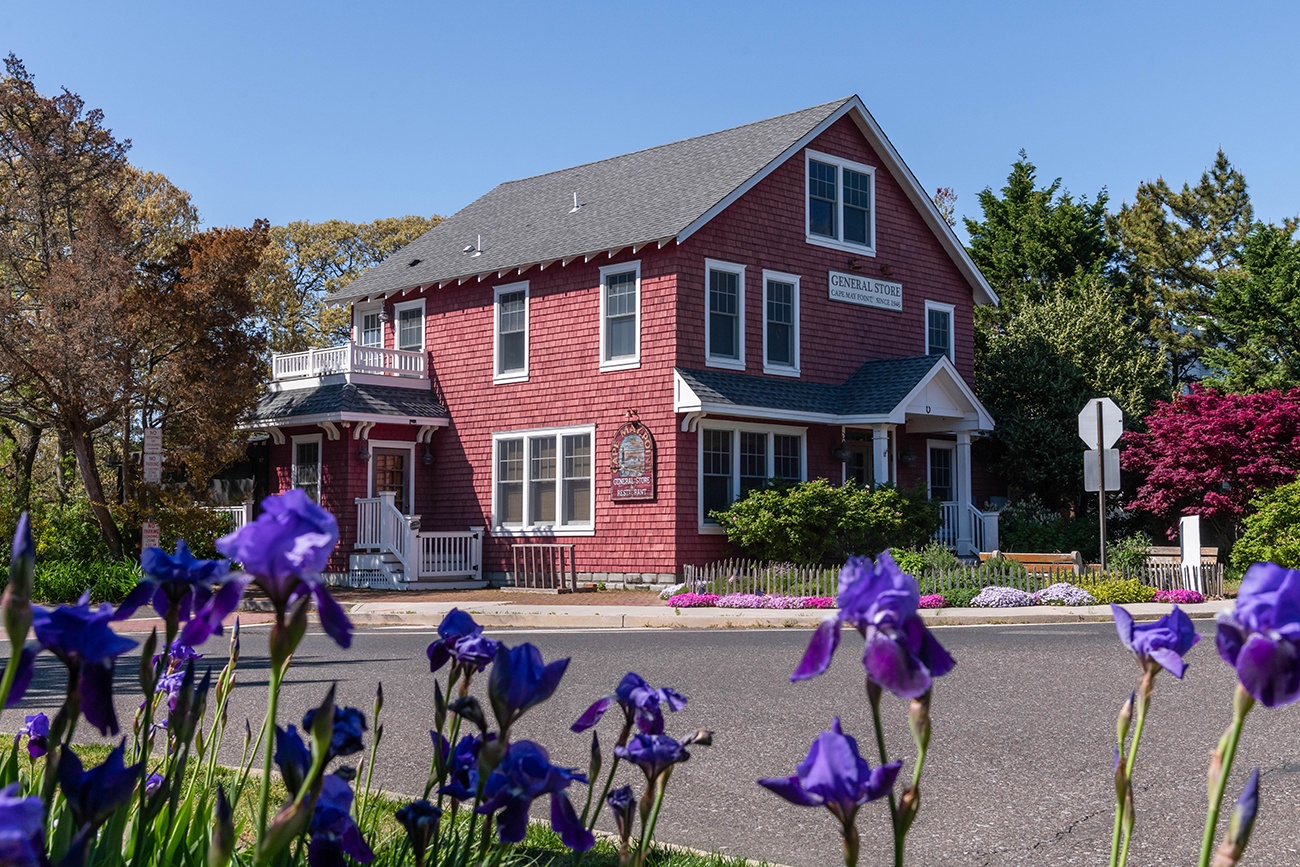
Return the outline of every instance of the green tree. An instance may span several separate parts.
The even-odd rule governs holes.
[[[1116,400],[1131,425],[1144,415],[1150,402],[1163,393],[1164,374],[1162,360],[1125,318],[1114,291],[1097,275],[1083,275],[1052,289],[1045,301],[1026,303],[1000,333],[993,333],[976,372],[976,391],[998,423],[991,437],[979,444],[991,466],[1018,494],[1036,492],[1051,506],[1076,501],[1081,493],[1082,466],[1076,419],[1086,400],[1104,395]]]
[[[1231,560],[1233,571],[1242,572],[1255,562],[1273,562],[1288,568],[1300,568],[1300,480],[1281,485],[1256,497],[1251,503],[1252,512],[1243,519],[1244,532],[1232,547]]]
[[[1080,273],[1103,274],[1110,270],[1118,247],[1108,233],[1106,216],[1107,194],[1104,188],[1090,204],[1086,197],[1077,201],[1064,189],[1060,178],[1041,188],[1037,184],[1036,169],[1022,149],[999,195],[986,187],[978,196],[983,215],[982,220],[965,219],[971,256],[1000,297],[1001,306],[983,311],[1003,321],[1015,315],[1023,304],[1043,301],[1058,290],[1062,280]]]
[[[1132,312],[1166,356],[1168,371],[1167,394],[1174,395],[1196,378],[1197,363],[1214,338],[1207,321],[1209,306],[1219,280],[1238,268],[1246,237],[1252,229],[1253,213],[1245,179],[1220,149],[1213,164],[1194,187],[1186,184],[1176,193],[1162,178],[1139,185],[1134,203],[1124,205],[1113,219],[1113,230],[1121,245],[1121,265],[1128,279]]]
[[[436,226],[442,217],[405,216],[362,223],[332,220],[316,223],[301,221],[271,228],[268,247],[253,281],[258,307],[267,325],[270,350],[277,352],[293,352],[315,347],[335,345],[348,339],[350,325],[347,309],[325,306],[324,299],[329,293],[351,282],[360,274]]]
[[[1291,388],[1300,384],[1300,240],[1295,237],[1294,224],[1279,226],[1260,224],[1244,240],[1239,269],[1229,270],[1218,277],[1214,294],[1209,297],[1207,307],[1215,344],[1205,350],[1204,363],[1217,373],[1206,379],[1206,384],[1226,391],[1255,392]]]

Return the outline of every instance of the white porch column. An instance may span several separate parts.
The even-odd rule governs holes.
[[[956,436],[955,498],[957,505],[957,551],[959,555],[979,553],[975,550],[971,508],[972,496],[971,471],[971,437],[969,431],[957,431]]]
[[[872,439],[873,459],[873,485],[888,484],[891,480],[890,465],[893,457],[889,452],[888,448],[892,433],[896,426],[889,424],[877,424],[872,426],[873,435]]]

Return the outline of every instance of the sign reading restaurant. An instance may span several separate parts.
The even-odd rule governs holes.
[[[897,311],[903,310],[903,287],[901,283],[869,278],[854,274],[835,271],[829,271],[829,296],[831,300]]]

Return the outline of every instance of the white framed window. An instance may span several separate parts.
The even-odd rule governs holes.
[[[600,270],[600,370],[618,370],[639,367],[640,327],[640,261],[604,266]]]
[[[806,154],[806,240],[811,244],[875,256],[875,225],[874,168],[869,166],[807,149]]]
[[[423,351],[425,347],[425,302],[423,298],[394,305],[394,322],[395,350]]]
[[[362,346],[377,348],[382,348],[383,342],[382,304],[358,305],[354,307],[353,316],[353,341]]]
[[[701,533],[723,533],[723,528],[709,516],[712,511],[725,509],[750,490],[761,487],[770,479],[806,481],[806,428],[742,423],[701,424],[698,435],[699,465],[698,521]]]
[[[950,441],[936,440],[927,440],[927,492],[930,499],[942,502],[953,502],[956,498],[956,444]]]
[[[925,355],[945,355],[951,360],[955,361],[954,346],[955,341],[954,314],[955,309],[953,305],[927,300],[925,304]]]
[[[764,373],[792,376],[799,376],[799,308],[800,278],[796,275],[779,272],[763,270],[764,287],[763,298],[764,322],[763,329]]]
[[[745,266],[709,259],[705,259],[705,361],[707,366],[741,370],[745,368],[744,345],[744,310]]]
[[[578,535],[592,535],[594,531],[594,425],[580,427],[494,433],[493,438],[493,483],[492,520],[495,531],[507,534],[511,532]]]
[[[291,482],[293,487],[301,488],[313,502],[320,504],[322,473],[322,434],[297,435],[291,438],[292,459],[291,466]]]
[[[494,382],[500,383],[524,381],[528,380],[528,350],[529,282],[522,282],[499,286],[494,290]]]

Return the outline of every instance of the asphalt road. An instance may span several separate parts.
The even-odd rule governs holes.
[[[1111,771],[1115,713],[1137,681],[1138,669],[1109,624],[936,629],[959,666],[936,687],[931,750],[923,781],[924,804],[908,841],[911,865],[1100,865],[1108,856],[1113,806]],[[630,631],[500,632],[495,637],[538,644],[547,660],[569,655],[574,660],[555,698],[526,715],[518,733],[547,745],[555,762],[585,768],[589,739],[569,733],[568,726],[592,700],[613,688],[624,672],[634,669],[654,685],[671,685],[691,699],[686,711],[670,716],[669,732],[682,736],[702,726],[716,730],[713,748],[700,748],[674,775],[659,827],[662,840],[800,867],[840,862],[836,825],[825,810],[794,807],[754,785],[756,778],[791,774],[817,733],[838,714],[874,766],[870,718],[863,694],[860,638],[848,632],[829,674],[795,685],[788,678],[808,640],[808,631]],[[1229,718],[1233,674],[1214,652],[1211,623],[1200,623],[1205,639],[1192,652],[1186,681],[1160,675],[1136,773],[1138,821],[1130,862],[1135,865],[1193,864],[1204,819],[1206,759]],[[295,721],[337,681],[340,702],[370,710],[376,681],[383,681],[385,735],[376,776],[389,790],[419,792],[429,765],[433,683],[424,654],[432,630],[373,629],[359,632],[351,651],[339,651],[323,634],[309,634],[296,657],[281,704],[283,721]],[[1234,799],[1251,767],[1262,766],[1262,805],[1246,864],[1300,865],[1300,708],[1256,709],[1247,722],[1229,792]],[[266,678],[264,628],[247,628],[227,750],[236,759],[241,737],[233,720],[262,719]],[[864,807],[859,819],[865,865],[889,864],[884,802]],[[891,757],[907,757],[912,749],[903,703],[886,696],[884,709]],[[27,706],[53,706],[62,687],[61,666],[45,654]],[[123,659],[119,691],[132,688],[135,666]],[[139,700],[123,696],[120,711],[125,723]],[[208,645],[220,665],[225,657],[219,638]],[[17,728],[22,717],[10,711],[4,727]],[[615,734],[614,720],[601,729],[607,743]]]

